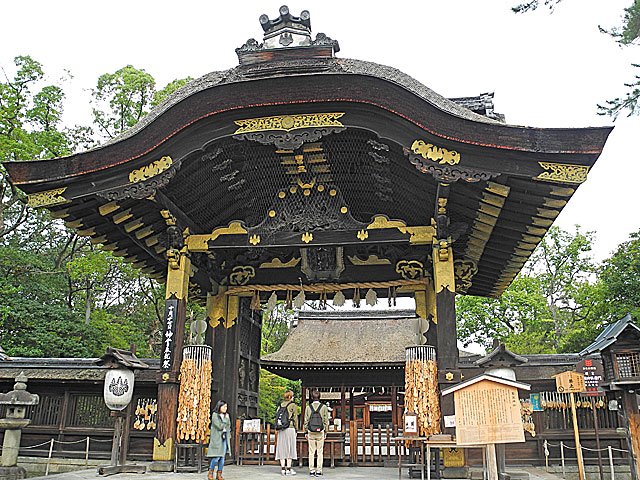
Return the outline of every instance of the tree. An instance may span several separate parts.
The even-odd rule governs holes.
[[[599,26],[600,31],[612,36],[620,46],[627,46],[637,44],[640,37],[640,0],[632,0],[632,5],[624,9],[624,13],[621,26],[612,28],[608,30]],[[611,100],[606,100],[604,105],[597,105],[599,115],[611,115],[615,120],[622,111],[628,111],[628,117],[638,113],[640,98],[640,75],[635,75],[632,81],[624,84],[628,89],[627,93],[621,97],[617,97]],[[523,13],[536,10],[541,4],[553,10],[562,0],[529,0],[511,9],[516,13]],[[631,64],[636,68],[640,68],[640,64]]]
[[[631,234],[629,240],[620,244],[611,257],[604,262],[600,275],[603,294],[608,300],[609,321],[615,321],[630,312],[635,320],[640,319],[640,230]]]
[[[114,138],[135,125],[155,106],[192,79],[188,77],[184,79],[175,79],[157,92],[155,78],[143,69],[137,69],[130,64],[112,73],[105,73],[99,77],[96,88],[92,90],[93,118],[94,123],[105,138]]]
[[[283,392],[291,389],[294,393],[294,401],[301,402],[301,382],[287,379],[262,369],[260,370],[259,387],[260,392],[259,401],[259,418],[266,422],[273,422],[276,411],[282,399]],[[261,355],[272,353],[279,350],[287,337],[294,318],[294,312],[286,309],[284,302],[279,302],[274,309],[263,313]]]
[[[15,73],[11,80],[3,67],[4,80],[0,84],[0,161],[27,161],[35,159],[49,158],[69,154],[78,146],[87,142],[87,129],[76,127],[72,129],[65,129],[61,127],[64,93],[60,85],[46,85],[38,88],[46,79],[41,64],[28,56],[19,56],[14,59]],[[0,238],[24,223],[29,213],[25,195],[9,183],[4,168],[0,166]]]
[[[99,77],[96,88],[92,90],[94,122],[106,138],[113,138],[133,126],[147,114],[155,92],[155,81],[153,77],[142,69],[136,69],[130,64],[112,73],[105,73]]]
[[[163,89],[156,92],[153,97],[152,106],[154,107],[160,103],[180,88],[185,85],[193,79],[192,77],[188,77],[184,79],[176,79],[167,84]]]
[[[597,333],[597,329],[601,324],[601,306],[603,296],[600,285],[593,281],[596,270],[595,262],[588,256],[593,240],[593,232],[582,233],[577,226],[574,234],[553,226],[540,243],[519,275],[499,299],[489,299],[478,297],[458,297],[457,302],[458,328],[465,345],[475,342],[488,347],[494,337],[502,340],[514,351],[520,353],[548,353],[574,351],[589,343]]]

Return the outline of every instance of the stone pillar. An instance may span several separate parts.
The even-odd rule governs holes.
[[[6,418],[0,420],[0,429],[5,429],[0,470],[0,480],[10,480],[27,478],[24,468],[17,466],[17,461],[21,439],[21,429],[30,424],[30,419],[25,419],[26,407],[30,405],[37,405],[39,402],[39,396],[26,391],[27,377],[22,373],[16,378],[16,382],[13,390],[5,394],[0,394],[0,405],[6,405]]]
[[[153,461],[150,466],[151,471],[173,471],[177,425],[176,421],[179,386],[178,378],[181,364],[184,339],[189,280],[191,273],[191,263],[185,249],[181,251],[173,249],[168,251],[169,262],[166,285],[163,343],[161,355],[161,364],[158,381],[158,395],[157,426],[155,434],[153,450]]]

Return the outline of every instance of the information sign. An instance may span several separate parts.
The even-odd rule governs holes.
[[[541,397],[539,393],[534,393],[536,394],[530,394],[530,402],[533,408],[533,411],[542,411],[544,410],[541,404]]]
[[[584,359],[576,365],[576,368],[579,373],[583,373],[585,386],[586,395],[604,395],[604,392],[599,389],[604,380],[604,370],[601,360]]]
[[[177,314],[178,304],[178,299],[169,299],[165,301],[164,328],[162,342],[162,349],[160,370],[166,372],[172,369],[173,365],[175,342],[175,322]]]
[[[460,445],[525,442],[518,392],[518,388],[487,380],[483,380],[454,392],[456,428],[456,442]]]
[[[555,375],[557,391],[559,393],[577,393],[585,391],[585,383],[583,374],[571,371],[567,371],[557,375]]]

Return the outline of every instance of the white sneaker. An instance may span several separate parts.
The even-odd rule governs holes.
[[[282,469],[281,470],[281,474],[282,476],[286,476],[287,475],[286,470]]]
[[[287,472],[288,475],[297,475],[296,471],[292,469],[289,469]]]

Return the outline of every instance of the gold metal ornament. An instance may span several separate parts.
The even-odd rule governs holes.
[[[27,204],[30,207],[34,208],[46,206],[50,206],[62,204],[67,202],[70,200],[65,199],[62,195],[68,187],[62,187],[56,189],[40,192],[28,195]]]
[[[419,280],[424,278],[424,266],[421,262],[414,260],[400,260],[396,265],[396,272],[400,274],[403,279],[410,280]]]
[[[451,151],[420,140],[415,140],[411,147],[411,151],[416,154],[420,155],[424,158],[442,164],[457,165],[460,161],[460,154],[455,151]]]
[[[368,233],[366,230],[362,229],[363,230],[358,231],[357,236],[358,239],[362,241],[366,240],[368,237]]]
[[[151,178],[165,171],[171,167],[174,161],[168,156],[163,156],[162,158],[153,162],[146,166],[144,166],[139,169],[132,170],[129,174],[129,179],[130,183],[137,183]]]
[[[249,239],[249,243],[255,246],[256,245],[260,243],[261,239],[259,235],[255,235],[254,233]]]
[[[310,232],[306,232],[301,236],[301,240],[305,243],[308,243],[312,241],[313,240],[313,236]]]
[[[335,113],[321,113],[307,114],[281,115],[248,119],[233,121],[239,127],[234,133],[234,135],[257,132],[278,130],[289,131],[306,128],[329,127],[345,127],[338,119],[342,117],[344,113],[333,112]]]
[[[229,284],[231,285],[238,286],[247,284],[255,275],[255,271],[254,267],[250,266],[235,266],[229,275]]]
[[[466,293],[472,284],[472,279],[478,270],[477,265],[474,261],[463,259],[454,260],[454,271],[456,286],[456,293]]]
[[[537,162],[545,171],[533,179],[540,180],[565,183],[580,184],[586,181],[590,167],[586,166],[545,162]]]
[[[297,266],[301,259],[301,257],[295,257],[285,263],[280,260],[280,259],[276,257],[271,261],[260,264],[259,268],[263,269],[264,268],[292,268]]]

